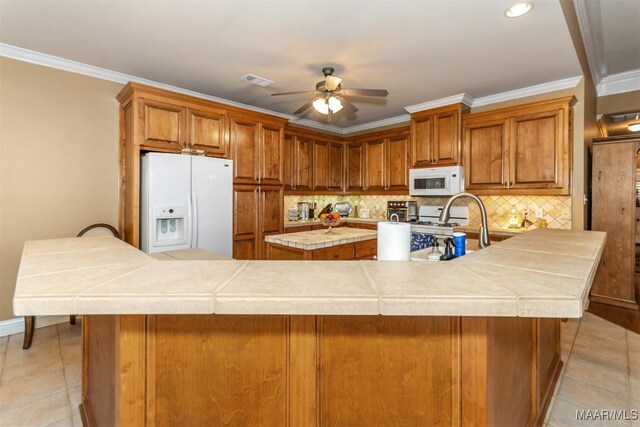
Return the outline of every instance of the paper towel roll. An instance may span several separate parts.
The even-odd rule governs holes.
[[[411,228],[409,223],[387,222],[378,222],[378,228],[377,251],[377,259],[384,261],[408,261],[410,258],[411,236]]]

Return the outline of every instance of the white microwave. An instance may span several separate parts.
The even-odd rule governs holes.
[[[438,167],[430,168],[410,169],[409,173],[410,191],[410,195],[415,196],[451,196],[464,191],[464,179],[463,168],[460,166],[449,166],[447,167]]]

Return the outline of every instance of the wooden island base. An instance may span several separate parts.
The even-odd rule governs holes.
[[[91,315],[83,317],[84,367],[81,413],[85,426],[220,426],[379,426],[383,425],[420,426],[446,425],[483,426],[518,426],[541,425],[561,368],[559,320],[554,319],[453,317],[233,315]]]

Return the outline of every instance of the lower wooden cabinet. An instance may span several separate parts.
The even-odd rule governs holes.
[[[235,185],[234,190],[234,214],[233,237],[233,258],[246,260],[257,259],[266,259],[267,251],[264,237],[273,234],[280,234],[284,232],[283,221],[283,186],[265,186]]]
[[[335,261],[342,260],[361,260],[374,259],[377,252],[377,238],[368,240],[334,246],[313,250],[306,250],[275,244],[267,244],[268,250],[268,259],[273,260],[331,260]]]

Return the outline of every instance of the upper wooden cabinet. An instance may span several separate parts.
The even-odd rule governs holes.
[[[521,106],[468,115],[463,118],[464,148],[465,188],[477,194],[533,194],[566,195],[570,194],[571,149],[572,143],[572,107],[575,102],[575,97],[566,97]]]
[[[201,107],[187,107],[178,103],[164,102],[152,99],[140,98],[139,116],[141,127],[141,136],[139,142],[144,149],[151,150],[178,152],[185,148],[190,148],[204,151],[207,156],[223,157],[227,156],[227,120],[226,111],[221,109]]]
[[[460,164],[461,156],[461,117],[469,108],[463,104],[454,104],[411,114],[411,167],[426,167],[455,165]]]
[[[231,149],[231,158],[234,162],[234,184],[260,184],[281,185],[283,181],[282,161],[284,154],[284,133],[282,124],[269,122],[249,114],[231,113],[230,118],[229,144]]]
[[[187,126],[186,141],[186,145],[191,148],[204,150],[208,155],[212,156],[225,157],[227,154],[227,140],[226,136],[227,128],[227,116],[225,110],[212,108],[202,109],[186,108],[186,122]]]
[[[344,172],[344,145],[340,142],[331,142],[329,146],[329,171],[327,188],[330,190],[343,190]]]
[[[365,158],[364,165],[364,189],[369,192],[386,191],[393,191],[397,193],[402,193],[408,190],[409,142],[409,132],[407,128],[377,133],[373,136],[364,137],[363,142]]]
[[[345,184],[345,191],[360,191],[364,190],[364,143],[360,141],[355,142],[346,143],[346,149],[345,171],[346,175]]]

